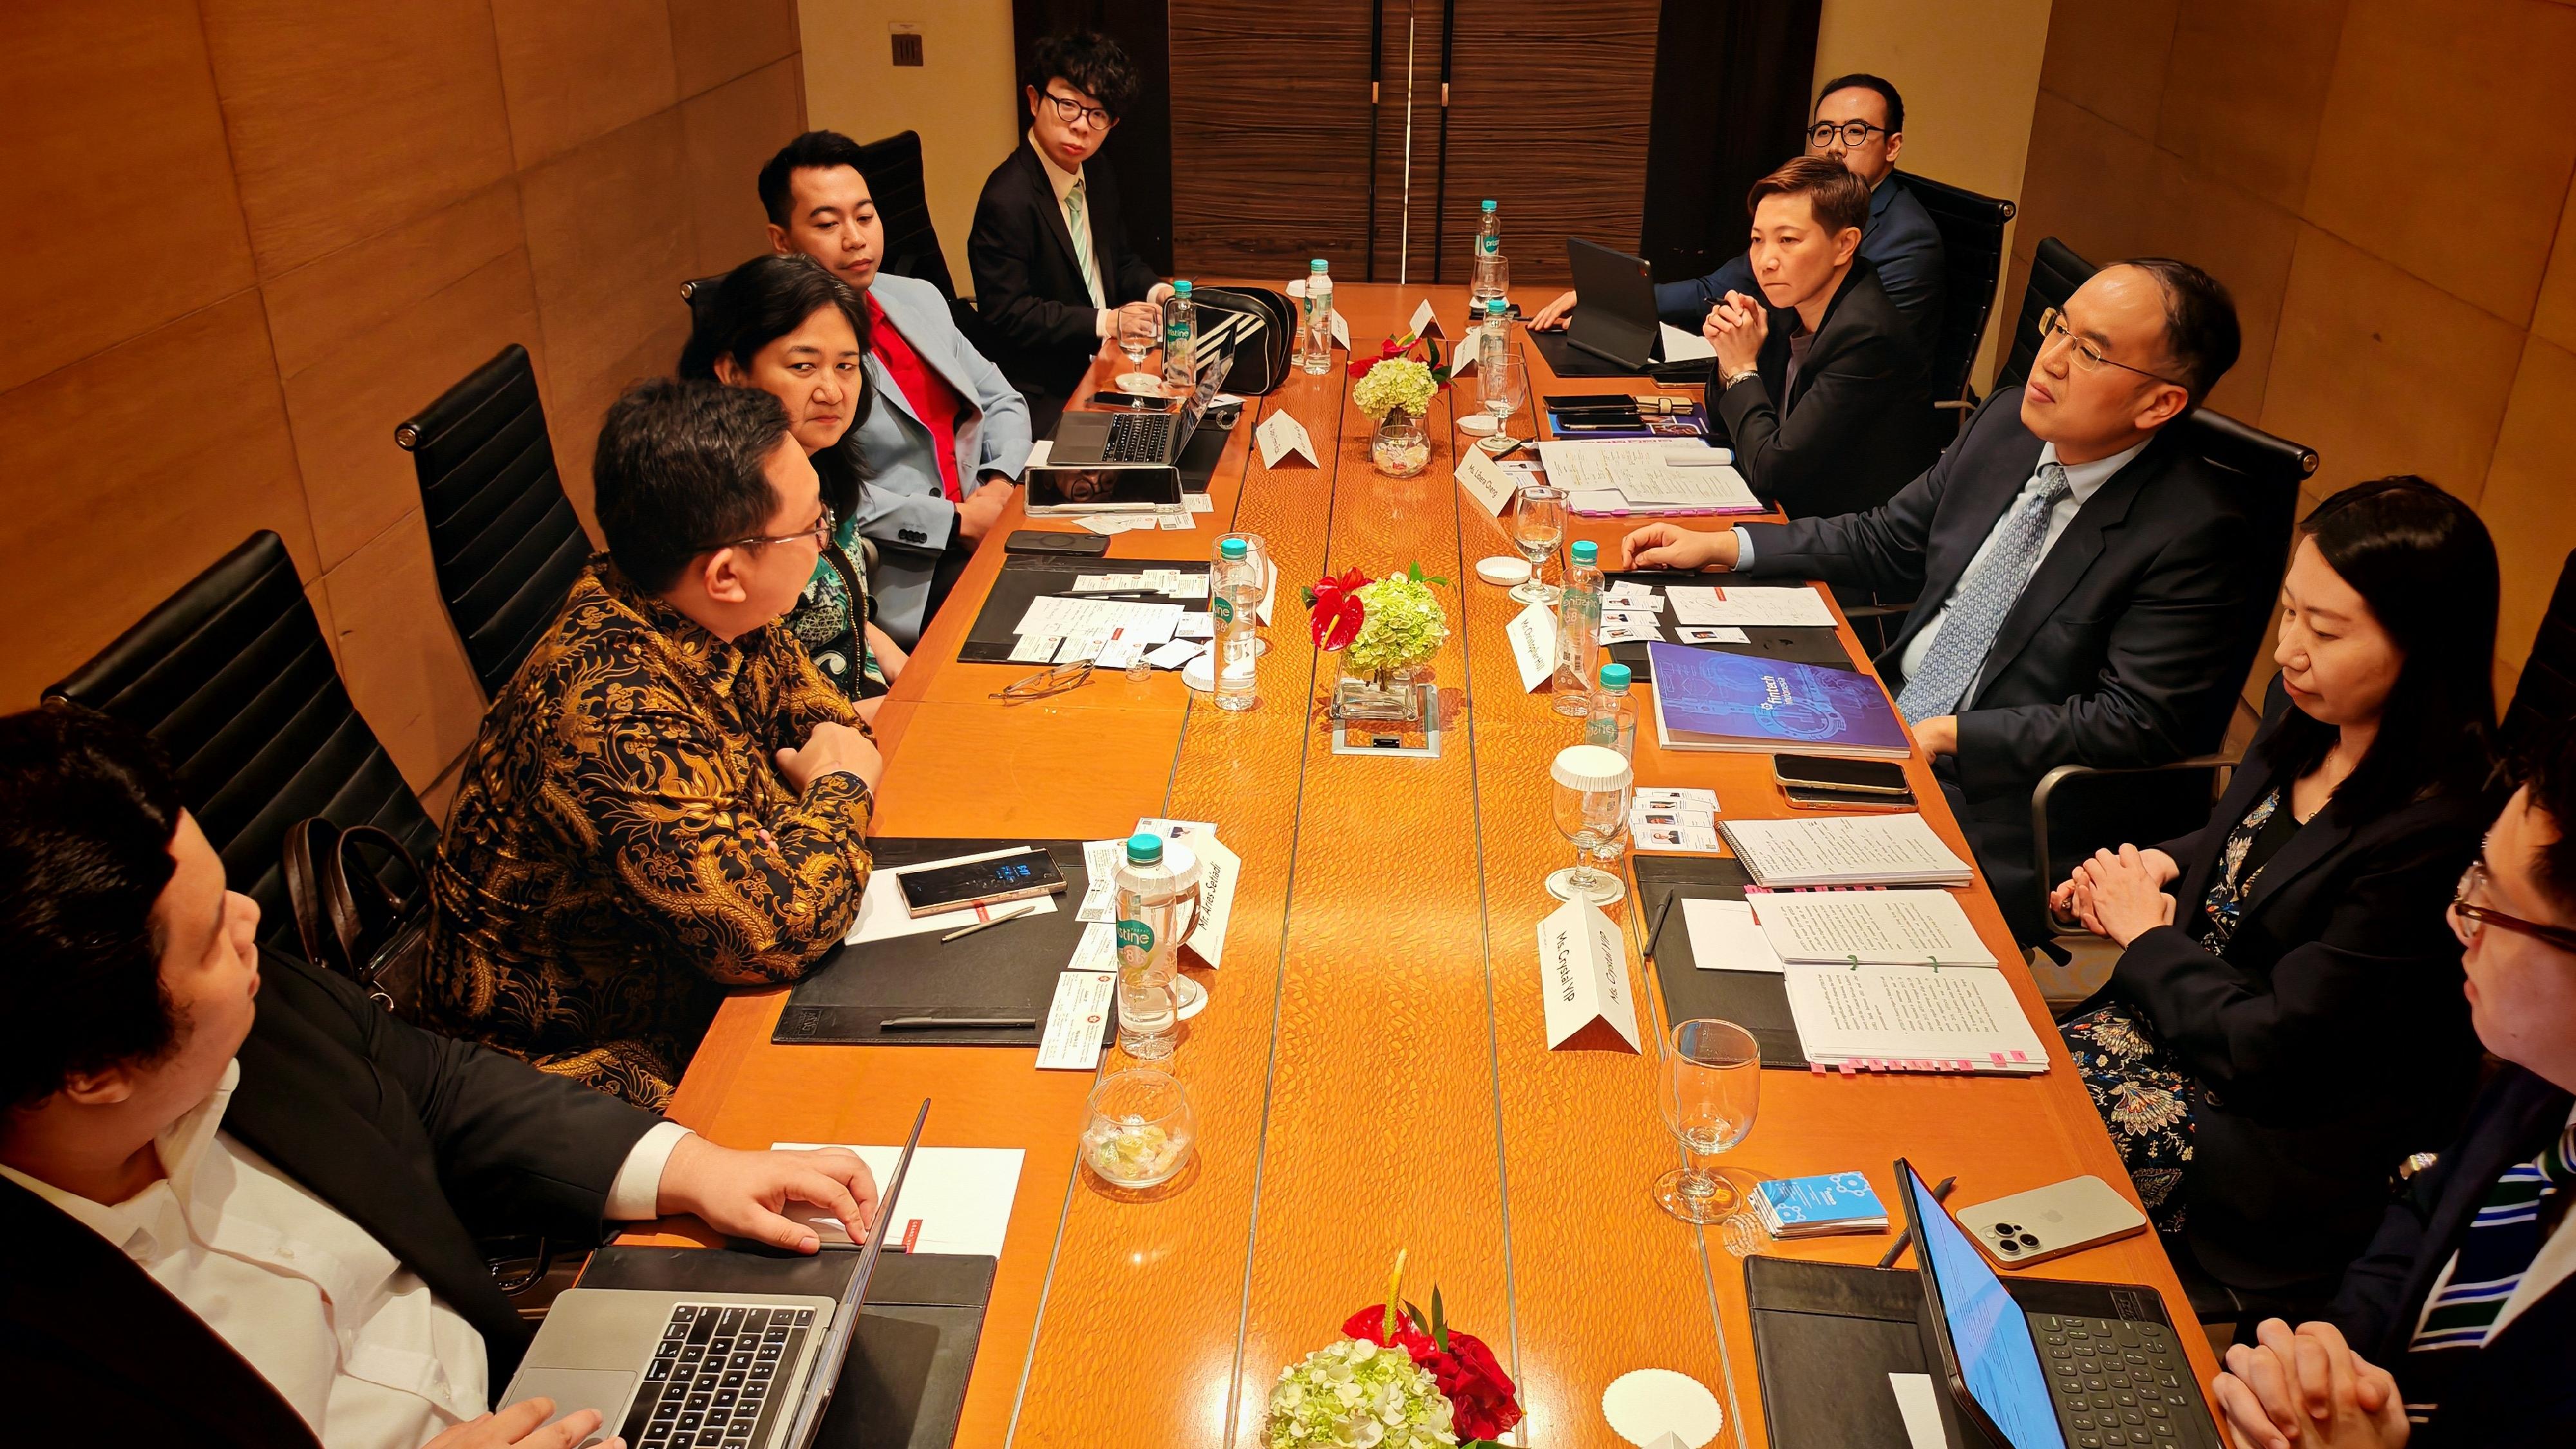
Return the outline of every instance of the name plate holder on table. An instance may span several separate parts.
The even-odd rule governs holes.
[[[1088,925],[1077,910],[1089,888],[1083,841],[978,839],[892,838],[869,840],[877,881],[899,867],[1024,846],[1045,848],[1067,884],[1051,911],[1037,911],[946,941],[944,931],[924,931],[839,946],[796,985],[770,1039],[778,1045],[818,1044],[1039,1046],[1060,976],[1074,959]],[[1020,1025],[937,1025],[941,1018]],[[1015,908],[1012,903],[989,908],[997,918]]]
[[[1537,931],[1548,1042],[1551,1050],[1641,1050],[1633,1000],[1628,984],[1624,933],[1588,899],[1576,899],[1542,920]]]
[[[1179,604],[1186,614],[1207,615],[1211,601],[1204,590],[1187,599],[1156,594],[1081,593],[1074,587],[1081,576],[1158,571],[1207,577],[1211,566],[1205,557],[1166,559],[1112,559],[1091,556],[1063,557],[1035,554],[1011,554],[1007,556],[958,653],[959,662],[1008,664],[1021,641],[1016,629],[1036,599],[1048,596]]]

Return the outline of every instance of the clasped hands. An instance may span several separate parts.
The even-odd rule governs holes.
[[[2283,1319],[2264,1320],[2257,1332],[2259,1346],[2234,1345],[2226,1353],[2227,1370],[2214,1381],[2215,1404],[2236,1449],[2403,1449],[2412,1431],[2392,1375],[2352,1350],[2334,1325],[2320,1321],[2301,1324],[2294,1332]]]
[[[1716,351],[1716,376],[1719,380],[1757,365],[1759,354],[1768,334],[1768,310],[1760,301],[1730,289],[1723,301],[1713,305],[1703,322],[1702,335]]]
[[[2051,913],[2061,919],[2078,922],[2087,930],[2126,948],[2137,936],[2157,926],[2174,924],[2178,902],[2162,888],[2180,876],[2180,866],[2166,852],[2124,844],[2116,853],[2105,848],[2080,865],[2050,896]]]

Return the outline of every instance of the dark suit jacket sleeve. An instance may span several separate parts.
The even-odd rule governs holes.
[[[1776,502],[1795,516],[1815,513],[1813,494],[1835,482],[1854,457],[1849,435],[1867,428],[1896,425],[1895,411],[1904,398],[1908,381],[1900,374],[1892,345],[1885,338],[1860,337],[1808,384],[1784,419],[1775,404],[1768,383],[1759,377],[1717,391],[1716,406],[1732,440],[1738,470],[1763,500]]]
[[[1032,193],[1016,154],[991,174],[979,199],[968,243],[970,269],[976,288],[976,307],[984,322],[1011,343],[1026,350],[1097,350],[1097,311],[1086,303],[1076,307],[1035,294],[1031,268],[1040,248],[1055,246],[1038,206],[1054,204],[1051,188],[1042,199]]]
[[[1796,519],[1784,524],[1750,523],[1740,525],[1755,546],[1752,564],[1742,570],[1749,577],[1819,578],[1833,583],[1916,596],[1923,585],[1926,552],[1932,526],[1954,462],[1970,449],[1965,436],[1924,472],[1876,509],[1830,517]]]
[[[2204,697],[2214,679],[2243,669],[2242,641],[2235,630],[2258,568],[2251,565],[2252,532],[2241,515],[2215,513],[2178,535],[2156,557],[2118,618],[2100,621],[2109,633],[2105,662],[2094,688],[2060,703],[1968,710],[1958,715],[1958,769],[1961,786],[1972,798],[2023,790],[2054,765],[2072,761],[2108,767],[2160,764],[2180,757],[2187,725],[2180,708]]]
[[[1917,205],[1893,207],[1884,225],[1893,229],[1885,247],[1870,252],[1884,290],[1897,309],[1927,331],[1937,324],[1946,263],[1938,228]]]
[[[2400,1329],[2400,1317],[2406,1317],[2402,1332],[2411,1335],[2413,1305],[2406,1302],[2407,1287],[2427,1246],[2431,1205],[2440,1201],[2457,1152],[2445,1151],[2432,1168],[2414,1178],[2407,1196],[2390,1205],[2371,1244],[2346,1270],[2335,1297],[2323,1313],[2364,1356],[2380,1362],[2376,1354]]]
[[[1753,282],[1748,258],[1740,252],[1707,276],[1681,281],[1655,284],[1655,304],[1661,319],[1695,334],[1710,308],[1722,300],[1729,290],[1758,295]]]
[[[1112,275],[1114,281],[1107,291],[1115,304],[1121,305],[1147,300],[1149,293],[1163,280],[1127,242],[1123,220],[1108,234],[1115,243],[1115,264]]]
[[[2475,812],[2447,810],[2436,800],[2404,809],[2404,822],[2390,821],[2341,847],[2361,857],[2340,873],[2328,913],[2312,937],[2289,949],[2262,974],[2244,970],[2206,949],[2180,926],[2159,926],[2135,938],[2114,968],[2112,988],[2145,1008],[2159,1034],[2199,1079],[2218,1088],[2238,1106],[2256,1110],[2335,1097],[2351,1073],[2385,1071],[2384,1063],[2407,1060],[2414,1026],[2402,1004],[2436,995],[2435,978],[2457,978],[2459,948],[2442,916],[2461,864],[2476,850]]]
[[[607,1194],[632,1147],[660,1118],[569,1080],[544,1073],[513,1057],[410,1026],[374,1005],[351,984],[327,972],[307,970],[328,995],[329,1010],[346,1016],[362,1057],[414,1103],[433,1150],[438,1176],[459,1216],[476,1233],[528,1231],[534,1225],[570,1240],[594,1241],[601,1229]]]

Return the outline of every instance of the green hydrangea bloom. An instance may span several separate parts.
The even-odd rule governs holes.
[[[1418,417],[1426,413],[1438,386],[1427,363],[1407,358],[1379,360],[1357,383],[1353,393],[1354,405],[1365,415],[1378,420],[1397,407]]]
[[[1269,1401],[1268,1449],[1423,1449],[1456,1445],[1450,1404],[1430,1372],[1414,1364],[1402,1349],[1387,1349],[1366,1341],[1342,1338],[1282,1370]]]
[[[1366,611],[1363,625],[1345,652],[1345,666],[1352,674],[1365,675],[1381,670],[1412,666],[1428,661],[1448,636],[1444,609],[1429,586],[1400,572],[1367,584],[1356,592]]]

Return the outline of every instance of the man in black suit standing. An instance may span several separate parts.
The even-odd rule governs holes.
[[[2576,1237],[2567,1212],[2576,1185],[2576,881],[2576,737],[2563,737],[2537,753],[2528,779],[2504,808],[2449,912],[2461,943],[2471,1018],[2485,1049],[2505,1062],[2472,1108],[2466,1128],[2387,1214],[2373,1244],[2349,1269],[2325,1319],[2291,1328],[2278,1318],[2260,1325],[2257,1346],[2232,1346],[2214,1396],[2239,1445],[2252,1449],[2420,1449],[2576,1443]]]
[[[2031,857],[2030,792],[2059,763],[2143,767],[2218,745],[2285,566],[2286,529],[2258,535],[2238,484],[2165,435],[2236,360],[2240,337],[2231,298],[2215,279],[2181,261],[2142,259],[2104,268],[2046,319],[2042,345],[2023,390],[1991,398],[1942,458],[1878,509],[1707,533],[1651,523],[1623,539],[1623,568],[1723,568],[1754,577],[1812,578],[1918,600],[1879,665],[1941,779],[2008,922],[2026,945],[2046,938]]]
[[[877,1194],[863,1163],[847,1151],[748,1152],[718,1147],[651,1114],[502,1054],[406,1026],[347,981],[256,947],[259,907],[226,887],[223,868],[150,742],[127,726],[71,705],[0,717],[0,1196],[0,1393],[10,1404],[11,1442],[467,1449],[568,1449],[601,1427],[587,1408],[554,1424],[542,1398],[489,1414],[533,1336],[476,1251],[476,1236],[536,1232],[562,1244],[597,1241],[606,1222],[691,1212],[718,1230],[810,1254],[817,1234],[784,1214],[790,1199],[819,1204],[855,1232],[872,1224]]]
[[[1115,338],[1121,314],[1140,314],[1159,323],[1158,304],[1171,290],[1127,244],[1114,173],[1093,161],[1137,89],[1135,72],[1121,49],[1104,35],[1079,32],[1037,41],[1023,93],[1032,123],[1020,147],[990,174],[980,197],[967,246],[978,311],[999,340],[994,360],[1029,402],[1035,431],[1047,435],[1105,340]]]

